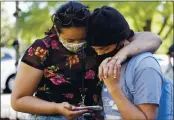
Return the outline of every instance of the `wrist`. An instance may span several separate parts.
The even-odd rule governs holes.
[[[110,94],[113,93],[118,92],[116,91],[120,90],[120,88],[119,84],[113,84],[109,86],[107,86],[107,87]]]
[[[127,47],[124,47],[117,53],[119,54],[126,57],[126,58],[129,57],[129,50],[125,48]]]
[[[55,103],[55,110],[57,114],[63,114],[61,113],[62,105],[61,103]]]

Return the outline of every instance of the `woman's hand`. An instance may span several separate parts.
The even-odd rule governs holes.
[[[117,75],[116,77],[117,71],[117,66],[124,62],[128,57],[129,55],[129,51],[126,49],[120,49],[116,54],[115,56],[107,58],[101,63],[99,67],[99,71],[98,75],[100,80],[101,80],[108,77],[108,71],[110,68],[111,70],[114,65],[113,73],[114,71],[114,76],[116,79]],[[125,40],[123,44],[125,45],[123,46],[127,46],[129,43],[129,41]]]
[[[58,112],[59,113],[71,120],[76,118],[82,115],[83,113],[88,112],[88,110],[84,110],[72,111],[72,107],[74,107],[67,102],[63,102],[59,104],[58,104],[57,108]]]
[[[121,65],[117,65],[116,68],[117,73],[116,71],[116,77],[114,77],[114,73],[113,70],[115,66],[109,68],[108,71],[108,77],[103,79],[104,82],[107,87],[109,92],[115,91],[113,90],[118,87],[119,87],[120,77]]]
[[[118,52],[115,56],[111,58],[112,57],[107,58],[101,63],[99,67],[99,71],[98,75],[100,80],[104,80],[103,79],[108,77],[109,73],[109,70],[113,70],[112,73],[113,71],[113,75],[116,79],[117,75],[116,76],[117,72],[117,66],[121,65],[121,63],[123,63],[127,58],[127,54],[121,54],[121,51],[120,53]]]

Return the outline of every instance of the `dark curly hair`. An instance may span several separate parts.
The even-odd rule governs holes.
[[[52,19],[53,25],[47,32],[44,33],[47,35],[54,33],[56,33],[55,28],[54,30],[54,26],[55,24],[58,30],[58,32],[61,32],[61,28],[79,27],[85,27],[87,28],[88,19],[90,15],[90,11],[89,11],[87,6],[86,6],[81,3],[75,1],[71,1],[69,2],[68,2],[62,5],[56,10],[55,14],[52,15]],[[65,23],[65,24],[62,23],[66,22]],[[69,24],[66,24],[67,23]]]

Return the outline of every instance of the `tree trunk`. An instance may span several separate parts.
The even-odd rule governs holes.
[[[167,21],[169,17],[169,16],[165,17],[164,16],[164,21],[162,26],[159,32],[158,33],[159,36],[162,32],[167,23]]]
[[[151,31],[151,25],[152,19],[148,20],[146,20],[146,26],[143,27],[143,30],[146,31]]]
[[[164,40],[169,36],[170,32],[172,32],[174,26],[171,26],[170,28],[163,39]]]

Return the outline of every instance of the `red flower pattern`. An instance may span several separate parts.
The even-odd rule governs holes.
[[[49,90],[48,86],[47,88],[45,83],[44,87],[40,87],[39,86],[38,91],[48,91]]]
[[[85,75],[85,79],[94,79],[95,75],[95,71],[91,70],[87,71]]]
[[[45,40],[43,40],[43,42],[48,49],[50,46],[50,44]]]
[[[28,54],[31,56],[33,56],[33,48],[31,46],[28,51]]]
[[[53,37],[57,34],[51,34],[50,37]]]
[[[40,47],[37,47],[36,52],[35,50],[35,55],[40,57],[42,61],[43,60],[46,58],[46,54],[48,54],[48,50],[46,50]]]
[[[45,69],[44,70],[44,75],[47,79],[48,78],[56,76],[56,73],[59,69],[58,65],[53,65],[51,66],[50,66]]]
[[[65,80],[62,76],[58,75],[57,75],[54,77],[50,78],[50,79],[54,85],[59,85],[63,83],[69,83],[69,82]]]
[[[67,64],[65,65],[69,65],[69,68],[73,67],[71,66],[78,63],[79,63],[79,59],[77,55],[71,55],[67,57]]]
[[[98,100],[98,95],[93,94],[95,95],[93,95],[93,99],[96,103]]]
[[[59,49],[58,44],[56,40],[52,40],[51,43],[52,48],[55,49]]]
[[[56,76],[56,74],[51,71],[47,69],[45,69],[44,72],[44,76],[47,78]]]
[[[74,95],[73,93],[69,93],[67,94],[63,94],[64,96],[65,97],[69,99],[71,99],[75,96]]]
[[[46,57],[49,56],[49,52],[47,48],[50,48],[51,45],[51,49],[60,49],[59,46],[59,42],[53,37],[57,35],[55,34],[51,34],[49,37],[52,39],[45,39],[41,41],[43,42],[40,46],[36,47],[37,45],[33,47],[30,47],[27,52],[28,56],[33,56],[34,55],[38,56],[41,60],[40,62],[42,63],[44,59],[45,61],[46,59]],[[51,62],[53,61],[48,61],[50,62],[49,66],[45,67],[47,68],[44,68],[44,78],[47,78],[48,80],[47,82],[51,82],[53,86],[54,85],[57,86],[62,84],[73,84],[73,81],[72,83],[69,81],[73,78],[70,79],[70,77],[68,80],[67,76],[63,75],[64,74],[59,74],[59,65],[63,65],[60,63],[56,63],[52,64]],[[73,65],[78,64],[81,59],[82,58],[78,58],[78,55],[73,55],[68,53],[64,55],[67,56],[67,65],[68,65],[70,69]],[[56,91],[55,94],[59,97],[70,99],[73,101],[74,101],[75,94],[80,94],[80,90],[81,92],[82,90],[80,87],[78,93],[74,92],[70,93],[64,93],[63,87],[62,91]],[[54,94],[51,88],[52,86],[51,87],[50,83],[45,83],[50,85],[48,86],[50,87],[44,86],[39,86],[37,90],[40,92],[50,93]],[[87,70],[85,74],[85,79],[94,79],[95,75],[96,75],[95,71],[91,70]],[[89,97],[93,99],[93,103],[97,104],[98,96],[94,94],[93,96],[93,94]],[[90,86],[87,88],[85,88],[85,91],[88,92],[89,87],[92,87]],[[45,47],[43,48],[42,49],[43,43]],[[58,96],[57,92],[61,93]],[[72,73],[74,69],[72,67]],[[55,54],[55,58],[57,55],[58,54]],[[64,59],[63,63],[64,65],[64,61],[65,61]],[[65,70],[68,68],[64,67],[66,68]],[[31,57],[27,57],[29,58]],[[66,87],[65,89],[67,89]],[[38,97],[40,97],[39,95]],[[52,41],[49,41],[50,40]],[[95,91],[95,88],[94,89]]]

